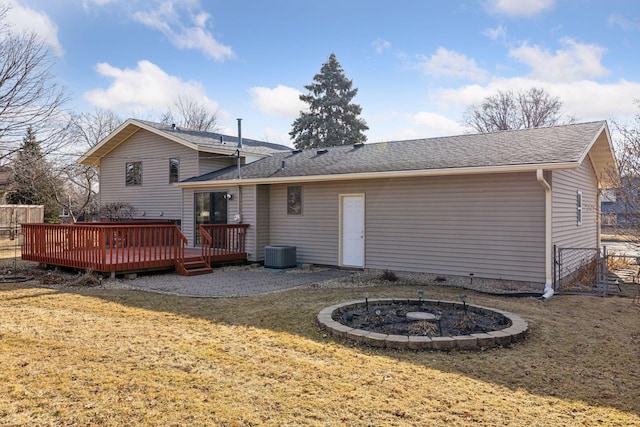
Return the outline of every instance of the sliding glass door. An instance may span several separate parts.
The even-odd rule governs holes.
[[[195,208],[195,234],[194,239],[196,244],[201,244],[201,235],[199,229],[199,225],[204,224],[227,224],[227,203],[226,192],[210,192],[208,193],[196,193],[194,198]]]

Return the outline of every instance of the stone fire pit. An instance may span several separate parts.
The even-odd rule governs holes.
[[[528,328],[526,321],[512,313],[490,308],[458,302],[417,299],[368,299],[340,304],[325,308],[317,316],[318,324],[332,336],[376,347],[383,347],[399,349],[432,350],[477,349],[504,346],[524,339]]]

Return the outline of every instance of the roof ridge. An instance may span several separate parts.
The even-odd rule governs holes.
[[[231,135],[218,132],[204,131],[188,128],[176,127],[174,128],[170,125],[152,121],[134,118],[129,118],[127,121],[140,123],[151,127],[159,131],[172,133],[184,140],[187,140],[182,136],[186,134],[211,140],[211,142],[219,143],[218,140],[222,137],[224,141],[237,143],[238,139],[238,135]],[[251,143],[255,146],[261,146],[279,151],[290,148],[290,147],[284,145],[256,139],[252,138],[242,137],[243,142]]]
[[[453,135],[440,136],[421,138],[402,140],[381,141],[369,144],[390,143],[421,141],[439,139],[448,139],[464,137],[471,137],[483,135],[486,136],[509,133],[526,132],[549,129],[555,129],[573,126],[580,126],[598,123],[605,124],[607,120],[593,120],[593,121],[574,123],[569,123],[558,125],[547,126],[530,128],[514,129],[501,130],[490,132],[486,132],[468,133]]]

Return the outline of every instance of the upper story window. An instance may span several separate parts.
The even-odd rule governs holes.
[[[179,181],[179,159],[177,158],[170,158],[169,161],[169,183],[174,183]]]
[[[126,165],[126,181],[125,179],[126,186],[131,186],[142,185],[142,162],[128,162]]]
[[[577,191],[577,224],[578,226],[582,225],[583,221],[583,200],[582,193],[581,191]]]

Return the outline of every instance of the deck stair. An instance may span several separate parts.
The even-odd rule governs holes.
[[[213,273],[212,267],[207,263],[203,257],[199,256],[193,256],[191,257],[185,257],[183,261],[177,260],[176,267],[177,272],[182,275],[186,276],[190,276]]]

